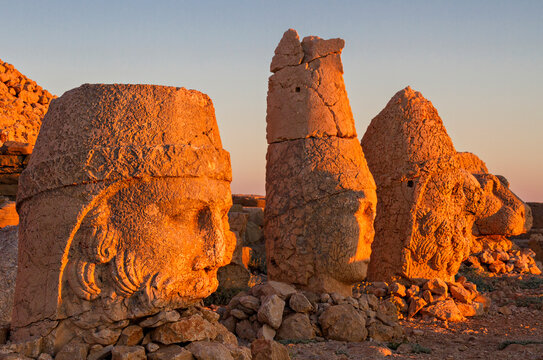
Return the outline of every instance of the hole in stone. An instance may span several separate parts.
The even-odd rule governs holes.
[[[296,92],[300,92],[301,91],[300,87],[296,87],[295,90]]]
[[[414,182],[411,180],[410,179],[407,183],[408,188],[409,187],[413,187],[414,186]]]

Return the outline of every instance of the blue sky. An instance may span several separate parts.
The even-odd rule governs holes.
[[[343,58],[346,84],[360,139],[371,120],[397,91],[408,85],[419,91],[436,106],[457,149],[476,153],[484,160],[492,173],[504,175],[510,180],[512,189],[526,201],[543,201],[543,103],[540,88],[543,84],[543,1],[537,1],[270,1],[67,1],[24,1],[0,0],[4,32],[0,45],[0,58],[13,64],[22,72],[56,95],[85,83],[146,83],[187,87],[207,93],[213,99],[224,147],[231,153],[234,179],[231,190],[236,193],[264,193],[265,157],[265,120],[267,81],[270,61],[275,47],[286,29],[295,28],[301,36],[316,35],[326,38],[340,37],[346,40]]]

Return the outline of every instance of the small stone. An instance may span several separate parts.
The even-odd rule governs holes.
[[[454,299],[464,303],[470,303],[473,297],[472,293],[470,291],[465,289],[461,284],[455,283],[449,283],[449,288],[451,295]]]
[[[428,308],[423,309],[423,313],[434,317],[440,320],[447,321],[458,321],[465,320],[455,303],[452,299],[448,299],[443,301],[439,301],[434,304],[427,307]]]
[[[248,315],[246,313],[239,309],[233,309],[230,311],[230,315],[231,315],[235,318],[241,320],[247,319],[248,317]]]
[[[178,321],[173,323],[167,323],[153,330],[151,334],[152,340],[166,345],[182,342],[214,339],[217,335],[217,330],[211,323],[206,320],[199,314],[195,314],[186,318],[182,318]]]
[[[289,305],[291,309],[299,313],[307,313],[312,311],[313,307],[311,303],[304,294],[300,293],[296,293],[291,296],[289,301]]]
[[[194,360],[193,356],[190,351],[187,350],[178,345],[170,345],[161,348],[147,355],[147,360]]]
[[[424,299],[420,297],[415,296],[410,299],[408,311],[408,317],[410,318],[412,317],[422,309],[427,303]]]
[[[329,294],[328,293],[324,293],[322,294],[321,294],[320,298],[320,302],[323,303],[327,303],[331,298]]]
[[[252,310],[256,312],[259,308],[261,304],[260,305],[260,300],[256,297],[248,295],[249,296],[244,296],[239,298],[240,304],[244,306],[244,307]]]
[[[120,345],[113,348],[111,352],[112,356],[112,360],[145,360],[147,359],[144,347],[140,346],[124,346]]]
[[[394,304],[389,301],[382,301],[379,305],[376,311],[376,317],[382,322],[387,325],[391,326],[397,323],[398,319],[398,310]]]
[[[143,330],[140,326],[136,325],[131,325],[122,330],[121,335],[116,345],[122,345],[131,346],[139,344],[143,338]]]
[[[331,306],[323,312],[323,313],[319,318],[324,336],[329,339],[333,340],[357,342],[362,341],[366,338],[367,334],[365,318],[353,306],[346,304]]]
[[[424,290],[429,290],[433,293],[438,295],[442,295],[447,293],[447,288],[448,290],[447,284],[442,280],[438,278],[434,278],[425,283],[423,287]]]
[[[371,294],[367,294],[367,300],[369,305],[371,309],[375,310],[378,308],[379,304],[379,300],[375,295]]]
[[[502,261],[498,260],[489,265],[488,268],[491,272],[498,274],[505,273],[506,271],[506,267],[504,263]]]
[[[363,295],[362,295],[358,298],[359,308],[360,310],[365,311],[369,310],[370,309],[367,296]]]
[[[283,312],[285,305],[285,301],[281,299],[278,295],[268,295],[262,302],[262,304],[257,314],[258,320],[263,323],[269,324],[272,328],[277,329],[281,326]]]
[[[331,293],[330,295],[334,304],[338,305],[344,303],[345,298],[346,297],[341,294],[337,293],[333,292],[335,293]]]
[[[294,313],[284,318],[280,327],[277,331],[277,338],[281,340],[285,340],[289,339],[296,340],[312,339],[316,336],[315,331],[311,323],[308,315],[304,313]]]
[[[276,330],[271,327],[267,324],[263,324],[261,328],[258,330],[257,335],[257,339],[260,339],[273,340],[276,334]]]
[[[171,311],[162,311],[155,315],[146,319],[138,324],[143,328],[153,328],[158,327],[166,323],[176,322],[180,319],[180,315],[177,311],[173,310]]]
[[[46,353],[42,353],[38,356],[37,360],[53,360],[53,357],[49,354]]]
[[[251,352],[253,360],[290,360],[288,349],[283,345],[279,343],[272,340],[258,339],[251,343]]]
[[[214,342],[204,341],[198,341],[190,344],[185,348],[197,359],[200,360],[234,360],[228,347],[222,344]]]
[[[259,285],[252,287],[251,291],[254,296],[262,297],[266,297],[272,295],[276,295],[280,297],[280,298],[284,300],[291,295],[297,292],[295,288],[291,285],[286,283],[275,281],[269,281],[264,284]]]
[[[151,342],[149,342],[146,346],[147,352],[151,353],[156,351],[161,348],[160,347],[158,344]]]
[[[406,295],[406,287],[403,285],[397,282],[393,282],[389,287],[389,290],[391,294],[401,297],[405,297]]]

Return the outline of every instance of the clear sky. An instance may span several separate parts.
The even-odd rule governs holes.
[[[0,42],[0,57],[56,95],[85,83],[144,83],[187,87],[207,93],[213,100],[224,146],[231,154],[234,178],[231,189],[235,193],[264,193],[265,161],[265,123],[267,80],[274,49],[286,28],[295,28],[301,36],[316,35],[326,38],[340,37],[346,40],[343,58],[346,84],[360,139],[371,120],[397,91],[408,85],[419,91],[436,106],[457,149],[474,152],[484,160],[492,173],[507,176],[513,190],[526,201],[543,201],[543,1],[501,0],[476,1],[403,0],[391,1],[234,1],[152,1],[0,0],[3,33]]]

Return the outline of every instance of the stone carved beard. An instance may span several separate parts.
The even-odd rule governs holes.
[[[227,212],[231,205],[229,184],[205,179],[179,179],[171,178],[139,180],[113,186],[96,199],[75,234],[68,266],[68,280],[70,287],[79,298],[89,301],[102,298],[108,303],[130,298],[138,303],[141,309],[171,306],[182,306],[208,295],[217,288],[216,271],[229,262],[236,241],[229,229]],[[193,191],[190,198],[186,198],[187,186]]]
[[[464,170],[452,168],[446,171],[440,171],[421,178],[418,182],[420,197],[415,216],[415,227],[413,231],[413,238],[410,246],[413,258],[419,264],[425,264],[437,272],[445,272],[449,277],[456,274],[462,262],[468,255],[473,240],[472,231],[473,223],[483,207],[481,190],[475,178]]]

